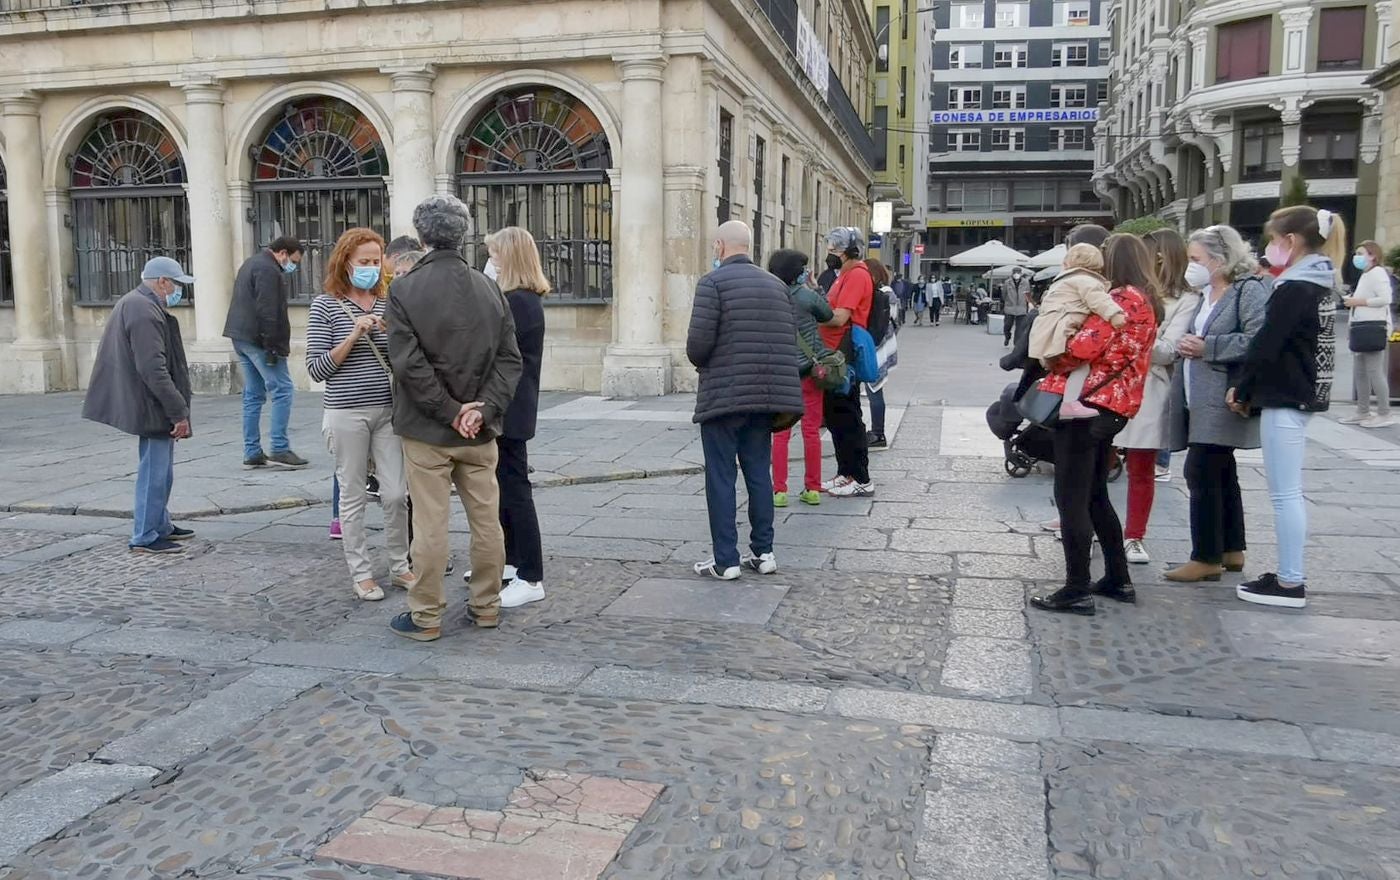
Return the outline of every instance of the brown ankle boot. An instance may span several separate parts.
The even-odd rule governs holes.
[[[1223,568],[1220,564],[1212,564],[1193,560],[1173,569],[1168,570],[1163,573],[1163,578],[1170,581],[1188,583],[1206,581],[1220,581]]]
[[[1243,572],[1245,565],[1245,553],[1242,550],[1223,553],[1223,567],[1226,572]]]

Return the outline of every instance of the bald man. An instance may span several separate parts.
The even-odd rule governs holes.
[[[694,566],[695,573],[728,581],[739,577],[744,567],[764,575],[777,572],[778,564],[773,553],[774,517],[771,465],[771,434],[776,416],[800,416],[803,411],[795,317],[786,284],[751,260],[752,234],[747,224],[732,220],[720,226],[713,241],[714,267],[697,285],[687,340],[687,356],[698,370],[699,382],[694,420],[700,427],[705,464],[706,500],[714,556]],[[736,478],[741,469],[749,498],[750,552],[741,556],[738,549]]]

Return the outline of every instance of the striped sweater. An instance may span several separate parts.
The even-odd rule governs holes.
[[[388,341],[386,333],[374,331],[358,340],[344,361],[337,366],[331,356],[331,351],[351,335],[354,321],[341,306],[342,301],[356,317],[373,314],[383,318],[387,301],[381,298],[376,301],[372,312],[365,311],[348,299],[339,301],[327,293],[316,297],[309,308],[306,345],[306,365],[310,378],[326,383],[323,404],[326,409],[361,409],[392,405],[391,379],[370,348],[372,342],[388,362]]]

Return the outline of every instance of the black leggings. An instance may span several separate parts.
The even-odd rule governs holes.
[[[1244,513],[1233,447],[1207,444],[1190,444],[1188,449],[1184,470],[1189,492],[1190,521],[1192,541],[1192,560],[1212,564],[1221,564],[1225,552],[1242,552],[1246,549]]]
[[[497,439],[498,453],[497,476],[499,487],[499,517],[503,529],[507,563],[516,566],[518,578],[537,584],[543,580],[542,542],[530,479],[526,441],[502,437]]]
[[[1054,431],[1054,495],[1060,518],[1060,526],[1067,573],[1065,585],[1068,589],[1087,592],[1091,585],[1090,559],[1093,537],[1096,533],[1104,553],[1106,574],[1111,582],[1123,585],[1131,583],[1123,542],[1122,525],[1108,493],[1108,478],[1113,438],[1095,439],[1090,432],[1095,419],[1077,419],[1060,422]]]
[[[861,383],[852,380],[850,393],[844,395],[834,391],[826,391],[824,399],[824,422],[832,437],[839,475],[848,477],[861,484],[870,483],[868,468],[868,445],[860,400]]]

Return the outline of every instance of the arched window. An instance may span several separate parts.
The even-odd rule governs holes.
[[[4,163],[0,159],[0,304],[13,304],[13,283],[9,231],[6,173]]]
[[[608,140],[596,116],[576,97],[552,88],[536,86],[502,92],[471,122],[457,142],[458,193],[472,210],[474,221],[467,257],[478,268],[486,261],[483,237],[492,230],[518,225],[529,230],[539,245],[545,271],[560,298],[579,300],[610,300],[612,293],[612,193],[607,172],[612,163]]]
[[[384,180],[389,167],[379,133],[363,114],[344,101],[326,97],[312,97],[290,102],[271,123],[260,142],[249,148],[252,161],[256,242],[259,247],[284,234],[296,237],[304,246],[302,268],[293,278],[292,298],[308,299],[321,291],[325,261],[339,236],[348,229],[363,226],[388,234],[388,192]]]
[[[76,295],[79,302],[108,302],[139,285],[142,266],[153,256],[170,256],[188,267],[191,253],[185,166],[177,146],[166,130],[148,115],[134,110],[122,110],[99,116],[75,152],[68,157],[76,263]]]

